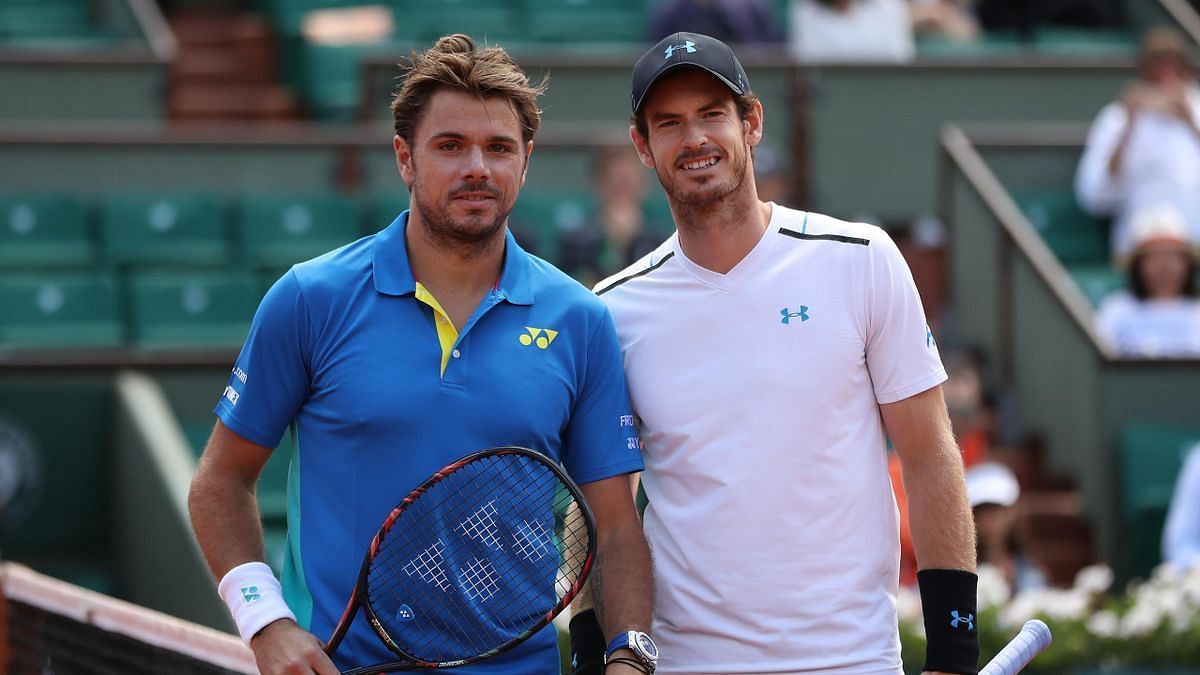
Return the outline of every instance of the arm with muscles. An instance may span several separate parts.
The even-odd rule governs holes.
[[[592,582],[588,581],[572,603],[572,616],[569,626],[571,649],[572,675],[598,675],[604,671],[604,662],[607,645],[604,634],[596,617],[592,595]],[[640,473],[630,475],[630,487],[636,506],[640,487]]]
[[[589,581],[596,621],[610,640],[629,631],[649,632],[653,598],[649,551],[631,494],[629,475],[621,475],[585,484],[581,488],[596,517],[598,539],[596,563]],[[626,648],[614,651],[604,672],[609,674],[647,672],[633,651]],[[586,613],[579,618],[586,620]]]
[[[259,669],[265,675],[281,673],[336,675],[338,670],[323,652],[321,641],[295,624],[294,616],[284,603],[278,582],[264,563],[263,537],[255,491],[257,479],[272,450],[241,438],[218,420],[193,479],[188,502],[193,528],[201,548],[215,577],[220,580],[219,589],[222,597],[230,607],[242,636],[254,652]]]
[[[928,644],[924,671],[928,673],[958,673],[974,675],[978,671],[979,642],[975,622],[977,590],[974,525],[966,493],[962,460],[953,436],[940,386],[881,407],[884,424],[901,461],[905,492],[908,496],[911,531],[919,569],[918,576]]]

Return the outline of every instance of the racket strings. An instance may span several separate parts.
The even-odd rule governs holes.
[[[552,471],[534,459],[517,454],[499,454],[466,465],[435,484],[408,506],[381,540],[368,574],[367,598],[374,615],[401,650],[418,659],[439,662],[468,658],[486,653],[543,625],[546,618],[573,590],[584,571],[590,548],[588,525],[571,490]]]

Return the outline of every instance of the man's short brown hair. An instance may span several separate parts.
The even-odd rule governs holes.
[[[405,70],[405,81],[391,103],[395,133],[411,145],[416,128],[423,110],[434,93],[441,88],[459,90],[483,98],[505,98],[511,103],[522,126],[523,140],[527,143],[533,138],[540,124],[541,113],[536,100],[546,89],[546,80],[535,86],[531,84],[528,77],[501,47],[486,47],[478,50],[473,40],[463,33],[441,37],[428,51],[413,53],[410,66]]]

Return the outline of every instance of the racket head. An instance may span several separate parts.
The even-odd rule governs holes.
[[[401,662],[412,668],[441,668],[477,662],[513,648],[549,624],[581,590],[595,558],[596,534],[594,518],[580,489],[552,459],[528,448],[505,446],[476,452],[447,466],[419,485],[389,514],[369,547],[356,589],[359,603],[380,640],[403,661],[383,669],[396,670]]]

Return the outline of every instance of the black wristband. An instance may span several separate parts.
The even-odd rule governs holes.
[[[606,644],[594,610],[588,609],[573,616],[569,623],[569,631],[571,643],[572,669],[573,675],[601,675],[604,670]]]
[[[980,648],[976,619],[978,577],[974,573],[958,570],[930,569],[917,572],[927,641],[926,658],[923,671],[936,671],[969,675],[977,675]]]

